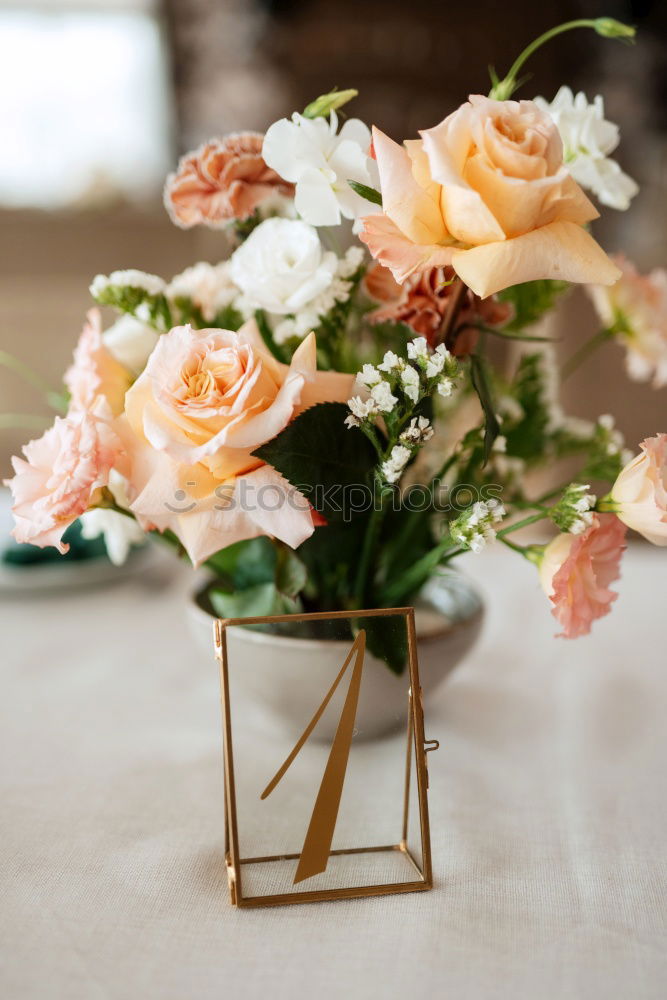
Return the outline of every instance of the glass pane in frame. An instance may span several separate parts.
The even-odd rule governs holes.
[[[245,907],[430,889],[431,879],[423,724],[419,685],[412,609],[386,610],[218,621],[216,638],[221,665],[225,745],[226,851],[233,902]],[[377,695],[378,670],[381,682],[392,683],[401,730],[387,738],[368,740],[364,724],[369,699]],[[255,712],[262,682],[291,706],[282,729],[261,725]],[[396,668],[398,651],[403,650],[405,666],[400,675],[387,675],[387,650]]]

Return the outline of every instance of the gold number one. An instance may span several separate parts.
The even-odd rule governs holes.
[[[261,800],[265,799],[279,783],[310,736],[342,680],[355,653],[356,657],[348,690],[305,838],[293,884],[298,883],[326,870],[342,794],[357,710],[365,652],[366,634],[362,628],[357,636],[339,674],[310,722],[281,767],[262,793]]]

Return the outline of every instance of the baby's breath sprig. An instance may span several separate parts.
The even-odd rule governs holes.
[[[581,534],[593,523],[593,514],[597,500],[596,496],[589,492],[590,486],[577,483],[572,483],[566,487],[559,501],[550,508],[549,517],[560,530],[576,535]]]
[[[442,344],[431,352],[425,338],[419,337],[407,344],[407,358],[401,357],[393,351],[387,351],[379,365],[365,364],[357,377],[357,387],[368,396],[356,395],[348,401],[350,412],[345,421],[348,428],[360,428],[373,442],[380,458],[378,477],[382,483],[396,484],[413,455],[432,437],[433,431],[429,421],[423,416],[415,416],[415,410],[423,400],[437,394],[449,397],[460,374],[457,361]],[[383,450],[379,445],[376,424],[379,418],[383,419],[387,432],[387,447]]]

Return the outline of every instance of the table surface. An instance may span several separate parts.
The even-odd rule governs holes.
[[[488,597],[488,618],[478,646],[427,708],[427,733],[440,738],[443,749],[430,760],[430,800],[435,888],[428,893],[247,911],[229,906],[222,848],[221,744],[217,670],[194,652],[183,611],[190,579],[159,562],[136,579],[84,592],[2,599],[1,795],[2,937],[2,995],[13,999],[53,997],[92,1000],[243,997],[441,997],[525,1000],[560,998],[663,1000],[667,993],[666,848],[667,676],[665,648],[665,553],[639,544],[627,552],[617,608],[586,640],[553,640],[555,627],[530,565],[498,548],[465,563]]]

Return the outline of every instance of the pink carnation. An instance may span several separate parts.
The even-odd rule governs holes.
[[[564,628],[560,635],[566,638],[575,638],[589,633],[594,620],[608,614],[618,595],[608,587],[620,574],[620,559],[625,548],[624,541],[627,527],[613,514],[596,514],[591,525],[582,535],[560,534],[546,547],[540,569],[540,581],[553,606],[552,613]]]
[[[113,356],[103,343],[100,313],[98,309],[91,309],[88,314],[74,354],[73,363],[64,375],[64,382],[71,394],[70,408],[90,409],[99,395],[104,396],[114,416],[122,412],[125,393],[129,387],[130,379],[128,372]]]
[[[61,541],[63,533],[89,506],[95,489],[108,484],[109,470],[121,460],[122,445],[109,421],[111,414],[101,398],[92,411],[72,409],[65,418],[57,417],[53,425],[39,439],[29,442],[23,449],[25,459],[14,457],[12,461],[15,473],[14,479],[4,481],[13,494],[15,526],[12,533],[18,542],[32,544],[39,547],[54,546],[63,554],[70,547]]]
[[[248,218],[262,201],[275,193],[291,197],[295,189],[266,164],[262,156],[263,135],[257,133],[245,132],[211,140],[182,158],[175,173],[167,178],[164,195],[165,205],[173,221],[182,228],[188,228],[201,224],[217,228],[231,220]]]

